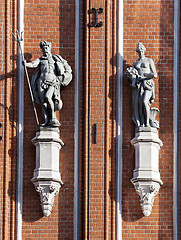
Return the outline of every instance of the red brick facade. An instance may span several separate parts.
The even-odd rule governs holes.
[[[137,58],[135,48],[138,41],[144,42],[146,49],[146,55],[154,60],[159,77],[155,80],[156,86],[156,99],[154,105],[160,109],[159,119],[160,123],[160,128],[159,135],[164,145],[160,151],[160,156],[159,165],[161,177],[163,184],[158,194],[155,198],[152,214],[148,217],[143,217],[139,205],[139,199],[134,190],[130,180],[132,176],[132,169],[134,169],[134,151],[130,145],[130,141],[134,136],[134,127],[131,118],[131,107],[130,103],[131,95],[130,85],[125,80],[123,90],[123,137],[123,164],[123,239],[173,239],[173,219],[172,215],[173,209],[173,164],[173,48],[174,38],[173,34],[174,14],[174,1],[150,1],[152,2],[143,1],[139,3],[136,1],[124,1],[124,55],[125,67],[131,65]]]
[[[124,71],[137,59],[136,48],[138,41],[143,42],[146,48],[146,55],[154,60],[158,75],[155,81],[156,85],[156,100],[153,105],[160,109],[159,119],[160,123],[159,136],[164,145],[160,150],[159,167],[163,185],[155,199],[152,214],[148,217],[143,216],[140,205],[139,197],[130,181],[134,168],[134,150],[130,143],[134,135],[134,125],[132,121],[131,89],[127,81],[123,78],[123,108],[122,115],[123,123],[122,136],[123,161],[122,180],[122,222],[116,223],[116,68],[117,38],[117,0],[111,0],[86,0],[81,2],[81,70],[80,89],[81,96],[80,119],[80,208],[79,239],[103,240],[117,239],[116,228],[122,228],[122,240],[161,239],[170,240],[174,239],[173,232],[173,101],[174,75],[173,71],[174,63],[174,1],[168,0],[163,1],[159,0],[151,1],[124,0],[124,12],[123,49]],[[24,100],[24,141],[23,192],[22,239],[49,239],[53,240],[58,239],[74,239],[74,104],[75,88],[74,84],[75,78],[67,87],[62,89],[61,94],[63,102],[63,108],[57,115],[61,123],[60,132],[65,145],[60,152],[60,170],[64,184],[56,197],[51,215],[47,217],[43,217],[39,196],[31,182],[36,163],[35,148],[31,142],[36,130],[36,123],[27,83],[25,77]],[[0,238],[4,240],[15,239],[16,233],[15,209],[16,193],[16,153],[17,89],[17,68],[16,64],[17,54],[16,45],[11,34],[16,32],[17,26],[17,1],[7,0],[0,0],[0,27],[1,31],[0,42],[0,122],[2,126],[0,130],[0,159],[0,175],[1,179],[0,188]],[[32,61],[41,56],[40,41],[45,40],[52,42],[52,53],[59,54],[66,59],[72,68],[74,76],[75,69],[75,0],[25,0],[24,19],[25,24],[24,41],[24,49],[26,61]],[[103,26],[95,28],[88,25],[94,16],[88,12],[92,8],[104,8],[97,21],[103,21]],[[95,144],[93,130],[97,123],[97,141]],[[40,107],[36,104],[41,123],[43,120]],[[28,70],[31,78],[33,71]]]

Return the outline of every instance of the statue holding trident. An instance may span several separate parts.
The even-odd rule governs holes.
[[[58,128],[61,125],[56,117],[56,112],[62,108],[62,101],[60,95],[61,86],[67,86],[72,79],[72,71],[66,60],[65,60],[59,55],[51,54],[51,43],[44,41],[40,41],[40,47],[42,50],[42,56],[31,62],[26,62],[24,58],[23,49],[21,46],[23,32],[16,31],[17,36],[13,35],[19,46],[20,53],[18,57],[24,66],[24,68],[27,80],[34,111],[37,125],[36,132],[36,136],[32,139],[32,143],[36,146],[36,167],[34,170],[33,177],[31,180],[40,196],[41,205],[44,216],[49,216],[51,213],[55,197],[63,184],[59,170],[59,153],[64,144],[64,143],[60,137],[60,132]],[[35,101],[41,105],[45,121],[44,124],[40,125],[35,105]],[[27,68],[36,68],[33,74],[31,84],[30,83]]]
[[[42,111],[44,116],[45,122],[42,126],[57,127],[61,125],[56,117],[56,111],[60,110],[63,104],[60,95],[60,87],[68,85],[72,79],[72,71],[66,60],[65,60],[59,55],[54,54],[53,56],[51,53],[51,43],[44,41],[40,41],[40,47],[42,50],[43,55],[39,58],[32,62],[27,63],[24,59],[23,66],[31,68],[36,68],[35,72],[33,73],[31,85],[33,94],[36,102],[42,106]]]

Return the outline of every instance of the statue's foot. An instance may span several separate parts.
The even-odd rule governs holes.
[[[61,126],[60,122],[56,119],[51,119],[49,123],[49,126],[53,127],[57,127]]]
[[[48,125],[48,123],[44,123],[39,125],[42,127],[47,127]]]

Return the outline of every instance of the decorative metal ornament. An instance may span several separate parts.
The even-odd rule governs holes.
[[[95,28],[103,26],[103,22],[102,21],[98,22],[99,19],[98,18],[99,14],[102,14],[103,12],[103,8],[97,8],[99,9],[93,8],[89,10],[89,14],[92,14],[92,20],[89,24],[89,27],[97,27]]]

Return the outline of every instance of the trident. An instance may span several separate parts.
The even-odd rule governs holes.
[[[24,66],[25,71],[28,84],[29,89],[32,102],[34,111],[37,124],[38,126],[39,124],[39,122],[37,113],[35,105],[35,103],[33,95],[31,86],[29,78],[27,68],[25,63]],[[16,40],[18,44],[20,49],[21,54],[23,61],[24,62],[25,62],[24,55],[21,47],[21,43],[19,42],[23,41],[23,36],[22,38],[23,32],[19,32],[18,29],[16,32],[17,36],[16,38],[15,34],[12,33],[13,37],[14,35],[15,42]]]

